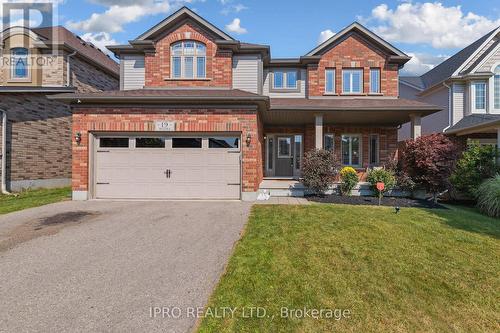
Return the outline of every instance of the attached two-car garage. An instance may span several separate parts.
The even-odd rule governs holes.
[[[124,134],[114,133],[110,135],[104,133],[95,135],[93,161],[94,198],[101,199],[240,199],[241,187],[241,142],[239,133],[174,134],[164,135],[145,133]]]

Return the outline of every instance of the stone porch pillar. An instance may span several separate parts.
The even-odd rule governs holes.
[[[323,149],[323,114],[316,114],[315,117],[315,148],[318,149]]]
[[[421,137],[422,133],[421,126],[421,116],[417,114],[412,114],[411,116],[410,114],[411,124],[411,136],[414,140],[420,137]]]

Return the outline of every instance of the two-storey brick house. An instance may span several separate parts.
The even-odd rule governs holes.
[[[2,60],[0,64],[0,117],[2,115],[0,151],[2,155],[2,190],[16,191],[26,188],[68,186],[71,182],[71,111],[67,104],[48,99],[47,95],[65,92],[92,92],[119,89],[119,65],[109,57],[92,45],[84,41],[63,27],[53,27],[29,29],[18,27],[11,27],[0,34],[0,53]]]
[[[297,59],[272,59],[269,46],[239,42],[187,8],[183,8],[127,44],[109,47],[121,60],[121,91],[102,93],[56,95],[55,99],[72,103],[73,110],[73,136],[82,140],[73,142],[73,187],[75,199],[102,198],[199,198],[255,200],[264,178],[295,179],[299,177],[304,152],[316,148],[330,149],[345,165],[350,165],[362,171],[371,166],[381,165],[394,158],[397,148],[397,127],[413,118],[415,126],[414,135],[419,134],[418,119],[440,109],[436,106],[398,98],[398,72],[409,57],[359,24],[352,24],[307,54]]]

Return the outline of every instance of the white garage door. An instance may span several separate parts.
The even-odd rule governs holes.
[[[105,136],[97,137],[95,156],[95,198],[156,199],[240,199],[240,135],[206,135],[172,136],[168,137],[150,136],[145,134],[136,136]]]

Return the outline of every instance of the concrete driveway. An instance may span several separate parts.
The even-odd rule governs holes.
[[[204,307],[223,270],[235,243],[239,238],[247,219],[250,208],[250,204],[238,202],[115,202],[92,201],[88,202],[65,202],[0,216],[0,241],[4,246],[0,251],[0,332],[69,332],[73,331],[98,332],[187,332],[192,330],[196,319],[186,313],[191,307]],[[167,315],[151,318],[151,307],[173,308],[176,316],[181,311],[180,318],[171,318]]]

